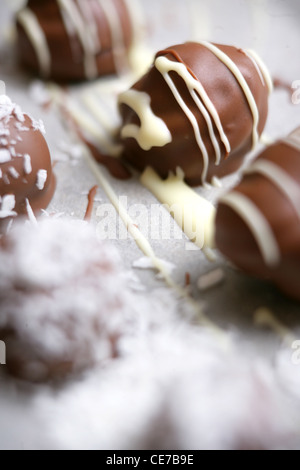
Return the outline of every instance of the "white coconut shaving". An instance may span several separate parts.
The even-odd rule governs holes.
[[[6,248],[0,252],[0,329],[12,329],[17,336],[10,346],[12,351],[23,349],[25,363],[21,375],[32,380],[42,380],[49,372],[47,368],[49,362],[72,361],[72,371],[80,370],[87,365],[109,357],[112,353],[112,338],[120,336],[131,310],[126,305],[126,289],[124,277],[119,267],[119,260],[115,251],[98,243],[96,236],[92,228],[82,222],[45,219],[36,227],[16,224],[11,230]]]
[[[0,197],[0,219],[4,219],[8,217],[14,217],[18,214],[14,211],[16,201],[15,200],[15,196],[9,194],[2,197]]]
[[[265,359],[254,358],[242,350],[238,337],[233,336],[226,346],[215,333],[188,322],[184,303],[179,303],[171,289],[163,288],[150,292],[132,292],[128,286],[132,281],[132,271],[128,276],[123,273],[119,256],[113,247],[98,242],[92,227],[85,223],[45,218],[37,228],[16,224],[0,253],[0,327],[9,326],[19,334],[19,351],[27,360],[24,374],[39,379],[46,375],[49,359],[57,360],[62,357],[72,360],[75,372],[94,365],[85,376],[67,382],[59,389],[50,387],[25,388],[4,380],[0,402],[0,414],[6,422],[5,433],[1,438],[0,447],[37,449],[179,449],[266,449],[293,448],[299,441],[299,419],[300,415],[298,379],[292,380],[295,369],[286,367],[289,355],[279,355],[275,365]],[[118,354],[112,358],[112,337]],[[28,418],[34,426],[28,427]]]
[[[56,439],[56,448],[72,449],[159,449],[164,450],[227,449],[268,449],[289,448],[299,439],[297,419],[293,420],[293,414],[299,418],[299,409],[293,407],[271,365],[264,361],[241,355],[237,347],[225,351],[208,332],[184,324],[175,317],[169,314],[154,327],[150,320],[151,315],[164,317],[164,309],[149,298],[140,301],[144,322],[134,337],[123,338],[123,352],[120,359],[111,363],[108,367],[89,375],[84,382],[67,386],[58,396],[51,393],[39,396],[35,404],[38,408],[40,416],[57,416],[47,424],[48,435]]]
[[[44,189],[47,179],[48,175],[46,170],[45,170],[42,169],[37,172],[37,180],[36,184],[37,188],[41,191]]]

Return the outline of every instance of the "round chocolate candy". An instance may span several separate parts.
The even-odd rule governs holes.
[[[44,129],[43,122],[35,120],[22,112],[19,106],[15,104],[5,95],[0,95],[0,224],[19,215],[27,214],[30,208],[35,212],[46,208],[52,198],[55,187],[55,179],[52,172],[52,165],[49,150],[43,135]]]
[[[268,97],[273,84],[265,66],[255,53],[229,46],[218,45],[203,41],[199,43],[188,43],[174,46],[159,52],[150,71],[128,91],[122,94],[119,99],[122,118],[121,138],[124,144],[124,159],[140,171],[150,166],[164,179],[179,168],[184,171],[186,181],[191,185],[210,183],[213,177],[222,177],[236,171],[242,163],[245,156],[257,143],[266,123],[268,111]]]
[[[128,53],[134,39],[133,9],[126,0],[28,0],[27,5],[17,14],[18,48],[21,63],[28,69],[46,79],[51,79],[63,81],[94,79],[100,76],[123,71],[127,66]]]
[[[260,278],[272,281],[286,294],[300,301],[300,142],[300,127],[289,136],[266,149],[253,163],[246,171],[240,185],[220,199],[216,219],[216,243],[219,250],[237,266],[245,272]]]

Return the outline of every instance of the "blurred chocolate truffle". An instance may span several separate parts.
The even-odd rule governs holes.
[[[78,373],[97,363],[117,356],[118,339],[123,333],[132,306],[128,306],[126,283],[118,255],[114,248],[99,242],[92,226],[80,221],[47,218],[39,220],[38,226],[18,222],[13,225],[11,232],[0,240],[0,339],[6,342],[7,365],[6,369],[11,375],[30,381],[38,382],[61,379],[68,375]]]
[[[268,112],[268,97],[273,84],[265,66],[254,52],[206,42],[190,43],[174,46],[159,52],[150,71],[128,91],[122,94],[119,99],[122,118],[121,136],[124,144],[124,159],[141,171],[150,166],[164,178],[171,172],[175,173],[178,167],[182,169],[187,183],[194,186],[211,182],[213,177],[222,177],[236,171],[240,166],[246,153],[256,145],[265,125]]]
[[[216,243],[221,252],[237,266],[251,275],[274,282],[284,293],[300,301],[299,281],[300,277],[300,127],[287,138],[267,148],[246,171],[242,181],[235,189],[221,199],[218,207],[216,221]]]
[[[21,63],[29,70],[45,79],[51,79],[63,81],[94,79],[100,76],[123,71],[127,69],[129,52],[134,40],[133,8],[127,0],[28,0],[27,5],[17,14],[18,48]]]
[[[27,214],[29,205],[33,211],[38,211],[47,207],[53,195],[55,187],[55,179],[52,172],[52,165],[49,150],[43,135],[44,131],[43,122],[35,120],[22,112],[19,106],[15,104],[5,95],[0,95],[0,227],[8,220],[17,216]]]

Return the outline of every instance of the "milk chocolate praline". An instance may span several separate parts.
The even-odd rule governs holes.
[[[35,120],[22,112],[18,105],[13,104],[7,96],[3,95],[0,98],[0,217],[0,222],[2,226],[10,219],[20,215],[27,215],[29,206],[35,213],[47,207],[53,195],[55,188],[55,179],[52,170],[52,165],[49,150],[43,134],[44,129],[42,123]]]
[[[271,81],[265,67],[256,56],[251,56],[250,53],[234,47],[207,43],[187,43],[174,46],[159,52],[151,69],[132,89],[147,94],[150,98],[151,111],[156,117],[160,118],[170,131],[171,141],[161,146],[154,146],[147,150],[143,150],[136,139],[127,135],[128,126],[141,126],[141,116],[129,106],[125,94],[120,96],[120,108],[123,120],[121,132],[124,145],[124,159],[141,172],[148,166],[152,166],[164,179],[179,167],[184,171],[186,180],[191,186],[210,182],[214,176],[222,177],[236,171],[242,163],[245,156],[253,147],[254,119],[246,94],[237,78],[223,60],[230,62],[230,66],[237,67],[243,77],[257,111],[256,137],[260,136],[264,128],[268,112],[268,99]],[[173,91],[156,63],[162,57],[178,64],[184,64],[186,74],[184,79],[177,71],[170,70],[167,79],[173,82]],[[201,102],[205,109],[203,114],[195,100],[200,97],[198,89],[193,97],[187,85],[192,80],[203,88],[216,112],[214,117],[201,96]],[[209,159],[207,171],[204,167],[204,157],[196,137],[195,129],[181,106],[183,102],[197,126]],[[216,146],[220,152],[220,163],[216,164]],[[218,118],[223,132],[221,139],[220,127],[215,126]],[[212,128],[209,133],[208,121],[210,121]],[[216,54],[222,54],[222,61]],[[176,88],[177,100],[174,92]],[[179,104],[178,98],[183,101]]]
[[[59,81],[71,81],[93,79],[103,75],[114,74],[127,66],[128,53],[133,41],[133,20],[130,12],[124,0],[105,0],[101,2],[97,0],[87,0],[80,2],[73,0],[68,0],[64,2],[57,0],[28,0],[27,4],[16,16],[18,38],[17,45],[20,61],[28,70],[46,79],[53,79]]]
[[[300,180],[300,149],[294,145],[296,135],[300,136],[299,129],[286,140],[280,141],[266,149],[250,167],[239,185],[230,193],[221,199],[217,212],[216,223],[216,241],[218,249],[237,266],[245,272],[256,277],[274,282],[284,293],[293,298],[300,300]],[[254,212],[249,212],[249,202],[254,208]]]

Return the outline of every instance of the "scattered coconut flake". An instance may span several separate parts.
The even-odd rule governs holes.
[[[12,157],[16,157],[17,155],[16,151],[14,147],[10,147],[9,150]]]
[[[26,201],[26,209],[28,217],[28,218],[30,222],[33,226],[37,226],[38,225],[37,220],[35,216],[32,208],[28,199],[26,197],[25,203]]]
[[[41,119],[37,120],[31,118],[32,122],[32,127],[34,131],[38,131],[42,133],[44,135],[46,135],[46,130],[43,121]]]
[[[0,124],[0,136],[9,136],[10,134],[10,133],[9,129],[7,129],[3,127],[2,128]]]
[[[200,277],[197,283],[198,289],[201,291],[205,291],[222,284],[225,278],[225,273],[222,268],[218,268]]]
[[[24,123],[25,119],[25,117],[19,105],[15,105],[14,108],[14,114],[18,120],[19,122]]]
[[[11,162],[11,154],[9,150],[5,149],[0,149],[0,164],[9,162],[10,160]]]
[[[8,145],[8,140],[4,138],[1,138],[0,141],[1,145],[6,146]]]
[[[13,195],[7,194],[9,195],[4,195],[1,200],[1,202],[0,219],[4,219],[10,217],[14,217],[18,214],[13,210],[15,207],[16,202],[15,200],[15,196]]]
[[[45,170],[39,170],[37,173],[37,181],[36,185],[39,190],[43,190],[45,186],[45,184],[47,180],[47,171]]]
[[[29,154],[25,154],[24,157],[24,171],[27,175],[31,174],[32,170],[31,158]]]
[[[15,179],[18,179],[20,176],[18,172],[14,167],[10,167],[8,171],[11,176]]]
[[[30,128],[26,126],[23,126],[20,122],[16,121],[18,122],[14,122],[16,123],[14,124],[17,130],[21,132],[26,132],[30,131]]]

